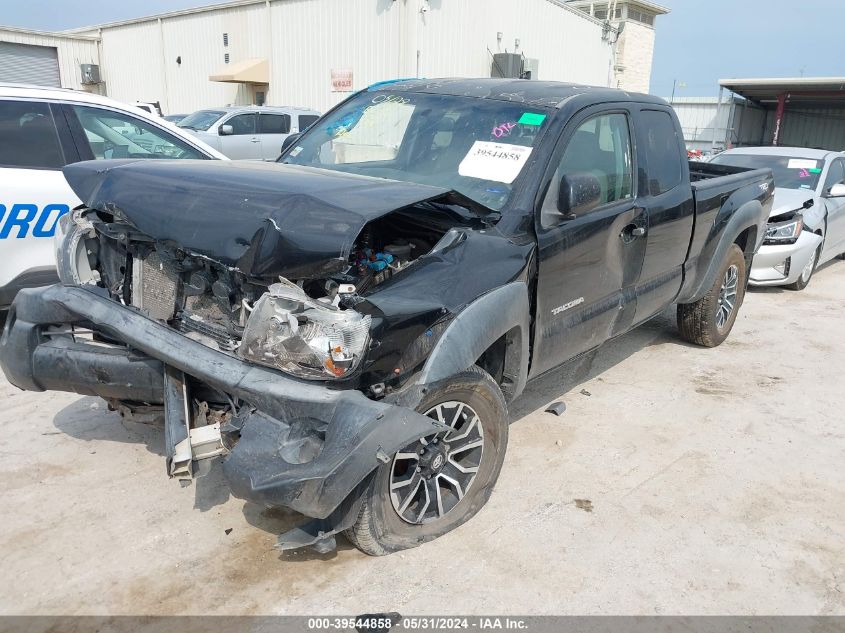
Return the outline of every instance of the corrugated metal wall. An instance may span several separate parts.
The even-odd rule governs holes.
[[[717,115],[718,109],[718,98],[702,97],[682,97],[674,99],[672,104],[680,120],[688,148],[692,149],[709,150],[712,146],[715,134],[717,148],[724,148],[728,142],[733,146],[748,145],[758,145],[762,142],[763,122],[766,112],[750,103],[746,108],[742,99],[725,97],[722,106],[721,113]]]
[[[98,46],[96,38],[74,37],[64,37],[43,33],[35,33],[16,29],[0,28],[0,41],[21,44],[55,48],[57,52],[61,87],[77,89],[92,89],[81,84],[81,77],[80,64],[99,64]]]
[[[788,103],[782,127],[780,145],[785,146],[818,148],[836,151],[845,151],[845,108],[802,108]],[[766,120],[765,140],[770,144],[774,133],[775,111],[769,111]]]
[[[258,56],[269,59],[270,83],[267,104],[308,106],[323,111],[349,95],[331,90],[331,69],[352,69],[355,90],[381,80],[416,76],[419,63],[419,76],[489,76],[491,60],[489,52],[514,51],[514,40],[520,39],[519,53],[540,59],[539,78],[607,85],[611,61],[611,46],[602,39],[602,26],[556,0],[464,0],[457,2],[411,0],[274,0],[264,3],[217,9],[102,29],[102,53],[108,95],[124,101],[160,101],[167,112],[180,112],[244,101],[249,96],[235,85],[210,82],[207,77],[224,69],[224,53],[230,53],[230,63]],[[223,33],[229,33],[229,47],[223,47]]]

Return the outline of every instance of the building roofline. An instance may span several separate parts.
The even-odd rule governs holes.
[[[664,15],[670,13],[671,9],[662,5],[652,2],[649,0],[618,0],[619,3],[634,5],[644,8],[658,15]],[[574,6],[587,6],[602,1],[600,0],[567,0],[568,3]],[[603,0],[607,3],[613,2],[613,0]]]
[[[62,33],[71,34],[90,32],[106,28],[111,28],[158,20],[171,18],[223,9],[234,8],[277,1],[278,0],[230,0],[214,4],[199,6],[186,9],[160,13],[135,18],[64,30]]]
[[[845,89],[845,77],[793,77],[791,78],[758,78],[736,79],[720,79],[719,85],[726,88],[760,87],[775,86],[779,87],[784,86],[800,88],[836,85],[841,85]]]
[[[135,18],[63,30],[59,33],[71,37],[108,28],[113,28],[146,22],[155,21],[188,15],[224,9],[241,7],[280,1],[281,0],[230,0],[222,2],[155,14]],[[599,26],[604,26],[604,21],[599,20],[570,5],[570,0],[545,0],[558,7],[568,11]],[[667,14],[670,10],[645,0],[624,0],[650,7],[656,7]],[[53,34],[46,32],[43,34],[48,35]]]
[[[46,31],[2,25],[0,25],[0,32],[8,32],[47,37],[55,37],[69,39],[75,39],[95,42],[99,40],[99,36],[79,34],[66,31]]]

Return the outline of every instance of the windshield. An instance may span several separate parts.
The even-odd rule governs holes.
[[[226,113],[222,111],[203,110],[192,113],[177,123],[178,127],[201,131],[206,131],[219,119]]]
[[[732,153],[723,153],[712,159],[710,163],[747,168],[771,168],[774,175],[775,186],[779,188],[815,190],[823,168],[823,161],[814,159],[799,158],[786,156]]]
[[[316,122],[279,161],[286,163],[318,167],[364,175],[433,185],[457,191],[497,211],[504,206],[538,139],[548,122],[552,111],[516,103],[452,96],[411,93],[365,92],[354,97],[338,109]]]

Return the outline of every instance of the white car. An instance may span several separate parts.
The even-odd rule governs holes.
[[[253,159],[274,160],[280,156],[283,141],[291,134],[302,132],[321,116],[318,112],[302,108],[262,106],[239,106],[201,110],[193,113],[177,123],[179,127],[190,132],[231,159]]]
[[[767,147],[729,149],[713,158],[710,164],[752,168],[772,168],[775,180],[774,202],[763,245],[754,258],[750,274],[750,284],[761,286],[784,286],[793,290],[804,290],[818,266],[845,253],[845,153],[803,148]]]
[[[78,91],[32,86],[0,84],[0,309],[7,307],[21,288],[51,284],[58,280],[52,240],[59,218],[81,203],[71,190],[62,173],[64,165],[85,160],[119,158],[226,159],[222,154],[157,116],[134,107],[97,95]]]

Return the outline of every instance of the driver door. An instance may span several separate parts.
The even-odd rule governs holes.
[[[611,109],[590,109],[568,124],[550,163],[554,169],[538,214],[537,230],[539,253],[539,265],[535,341],[531,375],[535,376],[599,345],[616,334],[626,331],[633,321],[636,308],[634,285],[639,277],[645,251],[644,229],[647,225],[646,213],[638,204],[636,188],[636,156],[633,150],[632,113],[627,109],[615,107]],[[572,174],[592,175],[601,189],[598,207],[569,217],[560,213],[558,201],[561,179]]]

